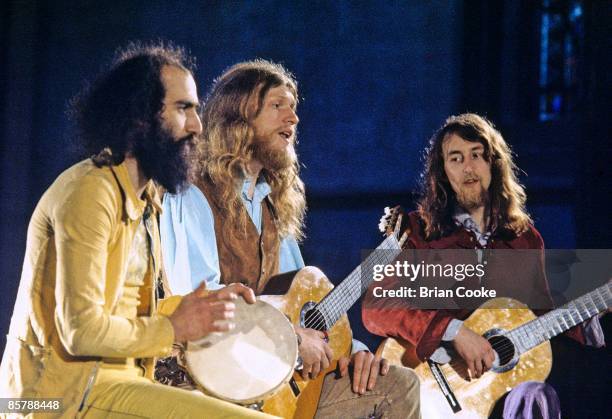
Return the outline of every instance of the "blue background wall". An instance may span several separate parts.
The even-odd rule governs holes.
[[[609,57],[605,51],[611,8],[604,2],[585,2],[584,86],[580,110],[557,121],[542,123],[537,119],[538,29],[538,2],[510,1],[349,2],[343,1],[171,2],[143,1],[114,2],[22,1],[3,1],[0,30],[0,148],[1,168],[0,277],[5,290],[0,295],[0,330],[7,331],[19,278],[28,219],[40,195],[60,172],[80,158],[71,151],[69,124],[64,112],[68,100],[111,58],[114,49],[130,40],[166,39],[188,48],[198,59],[197,79],[202,97],[215,76],[237,61],[260,57],[282,62],[298,77],[302,101],[299,107],[299,152],[308,193],[307,238],[302,246],[306,263],[319,266],[336,282],[360,262],[361,249],[376,247],[380,237],[375,229],[383,207],[400,203],[410,209],[421,166],[420,156],[428,138],[448,115],[472,110],[490,117],[513,147],[529,194],[529,208],[549,248],[610,247],[608,206],[610,138],[606,124]],[[555,376],[562,391],[578,382],[588,382],[582,391],[592,396],[593,415],[604,409],[601,368],[595,371],[596,362],[610,362],[608,352],[578,351],[570,343],[559,350],[574,363],[583,363],[581,372]],[[374,348],[378,340],[362,330],[358,306],[350,312],[355,334]],[[578,403],[563,397],[566,411],[574,417],[584,414]]]

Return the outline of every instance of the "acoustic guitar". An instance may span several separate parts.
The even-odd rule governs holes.
[[[386,209],[380,227],[382,231],[386,231],[388,235],[380,245],[336,287],[316,268],[308,267],[298,271],[287,290],[277,287],[288,282],[285,276],[291,273],[272,278],[259,298],[271,304],[287,315],[293,324],[322,331],[327,331],[334,361],[326,370],[321,372],[317,378],[312,380],[304,380],[297,370],[289,381],[278,393],[264,401],[262,411],[285,418],[311,418],[315,415],[325,375],[335,370],[339,357],[350,355],[352,334],[346,313],[368,288],[373,280],[370,274],[374,265],[391,263],[400,254],[402,242],[406,237],[398,238],[402,218],[398,209]]]
[[[414,368],[421,382],[421,410],[424,418],[487,418],[491,413],[497,401],[507,392],[522,382],[533,380],[544,381],[550,372],[552,365],[552,354],[549,339],[609,308],[612,304],[612,285],[608,283],[585,295],[539,317],[523,304],[510,298],[496,298],[488,301],[473,312],[463,324],[489,341],[496,354],[496,359],[492,368],[477,379],[468,380],[464,361],[455,356],[449,364],[437,364],[430,360],[422,362],[416,357],[415,348],[407,342],[388,338],[379,347],[377,354],[388,359],[390,363]]]

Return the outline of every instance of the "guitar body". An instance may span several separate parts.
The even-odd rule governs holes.
[[[318,268],[307,267],[297,272],[287,292],[282,295],[260,295],[260,299],[271,304],[288,316],[294,325],[299,325],[303,307],[310,302],[318,303],[335,287]],[[337,362],[333,362],[327,370],[321,372],[315,380],[304,380],[298,372],[294,372],[293,379],[300,391],[299,396],[295,395],[289,383],[283,385],[280,390],[264,402],[263,411],[267,413],[285,418],[313,418],[317,408],[325,375],[335,370]],[[336,360],[343,356],[349,356],[352,343],[352,334],[346,313],[334,325],[328,332],[329,338],[329,345]],[[268,291],[268,286],[264,292]]]
[[[487,418],[491,413],[496,402],[506,393],[519,384],[526,381],[544,381],[549,374],[552,366],[552,355],[550,343],[547,341],[521,355],[516,365],[507,371],[501,372],[488,371],[479,378],[469,381],[463,378],[465,369],[447,364],[440,366],[462,409],[459,413],[454,413],[433,376],[428,364],[417,359],[414,347],[406,342],[387,338],[378,349],[377,354],[388,359],[391,364],[413,367],[421,382],[421,406],[422,416],[427,419],[444,418]],[[520,302],[507,298],[497,298],[488,301],[475,311],[464,323],[466,327],[481,335],[494,327],[509,331],[536,318],[535,314]]]

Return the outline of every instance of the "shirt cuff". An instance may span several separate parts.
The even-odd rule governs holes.
[[[443,335],[441,340],[444,342],[448,342],[453,341],[458,333],[460,328],[464,322],[457,319],[452,319],[449,323]],[[451,357],[448,350],[445,347],[441,346],[434,351],[429,358],[433,361],[440,364],[445,364],[451,361]]]
[[[463,325],[463,321],[456,319],[452,319],[449,323],[442,337],[442,341],[453,341],[457,335],[461,326]]]
[[[451,357],[447,349],[443,347],[439,347],[433,352],[429,358],[430,359],[435,362],[439,364],[445,364],[450,362],[451,361]]]
[[[155,335],[156,337],[155,341],[158,347],[157,354],[154,356],[166,356],[171,354],[174,342],[175,337],[174,332],[174,328],[169,318],[162,314],[155,314],[151,317],[156,320],[154,323],[156,331]]]
[[[365,344],[358,340],[354,339],[352,340],[352,344],[351,355],[352,355],[358,352],[363,351],[369,351],[368,347]]]

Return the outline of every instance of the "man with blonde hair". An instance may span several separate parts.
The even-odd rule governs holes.
[[[281,66],[262,59],[236,64],[216,80],[207,98],[203,111],[202,171],[193,184],[182,194],[167,194],[164,199],[164,211],[161,224],[165,265],[173,292],[181,294],[191,291],[203,280],[211,290],[237,282],[247,285],[260,295],[272,275],[304,268],[304,264],[296,240],[301,239],[305,209],[304,186],[299,176],[299,165],[294,146],[296,139],[298,94],[296,80]],[[339,359],[340,377],[329,374],[325,379],[316,417],[372,417],[419,418],[419,387],[415,375],[405,368],[389,367],[387,362],[354,343],[352,357]],[[300,357],[303,362],[302,374],[305,379],[315,377],[330,365],[332,354],[323,332],[296,326]]]

